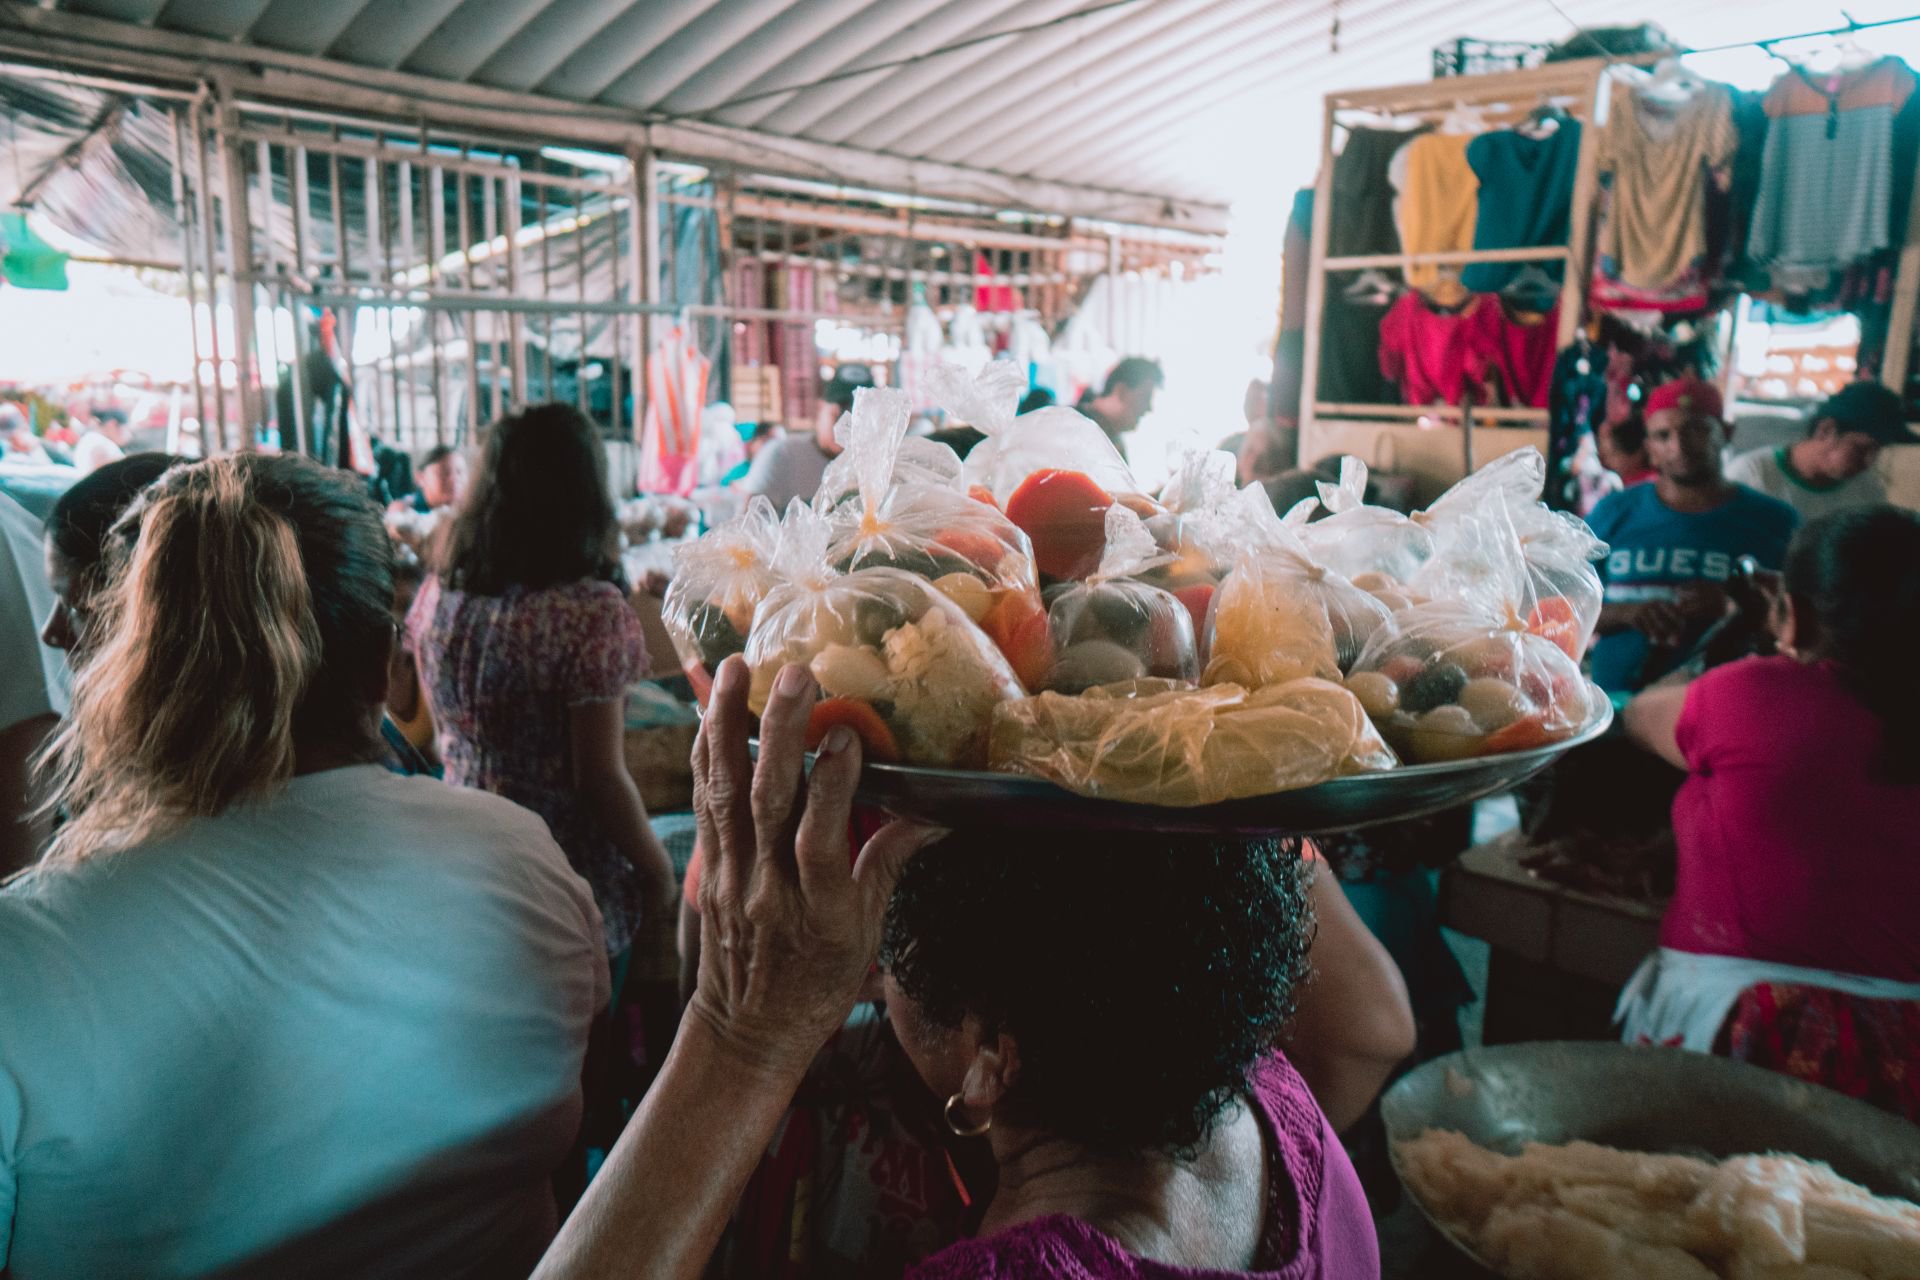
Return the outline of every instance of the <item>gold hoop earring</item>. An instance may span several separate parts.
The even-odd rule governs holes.
[[[991,1116],[975,1125],[968,1125],[956,1119],[956,1113],[962,1102],[962,1096],[956,1092],[946,1101],[943,1111],[945,1121],[951,1132],[957,1136],[969,1138],[981,1136],[987,1133],[991,1127]]]

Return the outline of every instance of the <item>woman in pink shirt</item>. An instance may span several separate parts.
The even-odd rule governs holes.
[[[829,732],[808,775],[801,744],[815,695],[804,667],[783,670],[761,719],[759,760],[749,760],[745,664],[732,658],[720,668],[694,757],[704,872],[699,982],[673,1050],[646,1101],[536,1274],[542,1280],[699,1275],[727,1216],[814,1054],[850,1010],[877,945],[887,976],[887,1009],[903,1047],[956,1133],[985,1136],[998,1169],[996,1186],[969,1188],[983,1215],[977,1234],[910,1269],[912,1280],[1055,1276],[1097,1280],[1191,1277],[1376,1280],[1380,1260],[1360,1183],[1325,1118],[1278,1047],[1306,961],[1314,865],[1283,843],[1104,832],[1078,841],[1027,829],[946,833],[895,822],[874,835],[850,869],[846,836],[861,752],[851,732]]]
[[[1920,1115],[1920,1082],[1882,1069],[1920,1059],[1920,933],[1912,924],[1920,890],[1920,667],[1914,662],[1920,627],[1920,516],[1887,505],[1837,513],[1808,523],[1790,546],[1775,622],[1779,654],[1729,663],[1686,685],[1649,689],[1626,708],[1626,732],[1688,773],[1672,810],[1679,862],[1676,891],[1662,924],[1661,948],[1629,986],[1620,1008],[1629,1039],[1719,1051],[1792,1070],[1910,1115]]]

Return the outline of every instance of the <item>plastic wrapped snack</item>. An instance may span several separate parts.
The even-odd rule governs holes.
[[[1490,577],[1499,584],[1510,574],[1509,543],[1517,546],[1526,577],[1524,618],[1532,630],[1552,640],[1578,662],[1590,640],[1602,606],[1603,586],[1592,562],[1605,556],[1607,548],[1576,515],[1550,510],[1538,501],[1546,466],[1538,451],[1530,448],[1507,454],[1455,485],[1421,517],[1433,535],[1435,554],[1413,581],[1410,590],[1441,601],[1474,592]]]
[[[1159,496],[1163,511],[1146,522],[1158,546],[1171,555],[1168,562],[1141,575],[1142,579],[1171,592],[1188,608],[1198,637],[1204,639],[1206,620],[1214,593],[1233,564],[1236,539],[1228,513],[1236,493],[1237,460],[1229,452],[1193,452],[1178,466]]]
[[[925,486],[965,494],[966,488],[961,459],[949,446],[933,440],[907,435],[899,442],[889,482]],[[860,482],[856,468],[857,454],[850,449],[853,438],[853,414],[842,414],[835,428],[835,438],[843,450],[827,467],[815,500],[823,509],[830,509],[860,498]]]
[[[1042,688],[1071,695],[1092,687],[1143,678],[1194,682],[1201,674],[1192,619],[1180,600],[1164,589],[1134,579],[1144,571],[1162,566],[1174,558],[1160,550],[1138,515],[1116,504],[1106,514],[1105,551],[1098,570],[1087,580],[1054,588],[1048,595],[1049,628],[1054,651],[1053,662]]]
[[[1339,484],[1318,484],[1319,502],[1330,514],[1326,518],[1297,528],[1301,541],[1316,559],[1366,589],[1382,592],[1411,581],[1435,550],[1432,537],[1419,520],[1390,509],[1365,503],[1368,469],[1359,459],[1349,456],[1342,459]]]
[[[1541,747],[1576,734],[1590,719],[1589,692],[1575,661],[1555,638],[1538,633],[1539,607],[1517,538],[1497,498],[1422,572],[1437,582],[1436,600],[1395,614],[1367,646],[1346,683],[1403,757],[1422,764]]]
[[[1076,698],[1052,693],[1000,706],[994,715],[992,767],[1044,778],[1079,794],[1102,799],[1187,808],[1310,786],[1344,775],[1393,768],[1396,760],[1353,697],[1335,683],[1306,679],[1253,692],[1226,684],[1195,692],[1152,681],[1094,689]]]
[[[781,521],[766,497],[755,496],[742,514],[697,540],[674,549],[674,572],[662,605],[662,620],[699,702],[704,706],[710,693],[712,674],[727,656],[744,652],[756,607],[777,582],[773,561],[780,541]]]
[[[1031,539],[1039,572],[1045,578],[1059,581],[1083,579],[1098,566],[1102,549],[1105,510],[1119,500],[1144,515],[1157,514],[1157,506],[1143,496],[1112,441],[1089,419],[1071,409],[1053,406],[1015,417],[1014,411],[1025,377],[1005,363],[993,363],[976,380],[948,367],[932,371],[936,395],[957,419],[966,421],[987,436],[966,458],[965,473],[969,491],[1001,508]]]
[[[846,725],[861,736],[869,760],[977,769],[985,765],[994,705],[1025,694],[1008,661],[956,603],[923,578],[892,568],[864,569],[845,574],[834,573],[825,556],[828,531],[818,517],[806,509],[785,530],[776,563],[784,578],[759,605],[745,655],[752,675],[748,705],[757,714],[763,710],[778,671],[789,662],[807,665],[822,692],[808,734],[815,741],[834,725]]]
[[[1379,600],[1316,561],[1274,513],[1265,489],[1256,484],[1243,489],[1232,506],[1233,523],[1242,540],[1234,568],[1216,593],[1208,623],[1208,659],[1202,683],[1264,687],[1306,677],[1338,681],[1386,619],[1390,611]]]

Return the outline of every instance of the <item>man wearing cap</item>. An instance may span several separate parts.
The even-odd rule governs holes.
[[[1799,518],[1791,505],[1725,478],[1722,455],[1729,433],[1718,388],[1687,377],[1653,389],[1645,404],[1648,455],[1655,479],[1604,498],[1588,519],[1593,532],[1609,544],[1610,553],[1600,566],[1606,589],[1592,660],[1592,678],[1610,693],[1633,693],[1671,671],[1730,606],[1725,586],[1741,556],[1752,556],[1762,569],[1779,570]]]
[[[1729,479],[1791,504],[1805,521],[1835,510],[1886,503],[1886,489],[1872,468],[1884,445],[1914,442],[1905,425],[1902,402],[1896,394],[1877,382],[1856,381],[1825,401],[1812,414],[1807,438],[1791,445],[1746,453],[1733,459],[1726,467]]]

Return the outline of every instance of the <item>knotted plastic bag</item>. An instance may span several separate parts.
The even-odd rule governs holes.
[[[1061,693],[1073,694],[1095,686],[1150,677],[1189,682],[1199,679],[1200,667],[1192,619],[1183,603],[1167,590],[1136,579],[1144,572],[1169,564],[1174,557],[1160,549],[1137,514],[1117,504],[1106,512],[1105,551],[1098,570],[1085,581],[1056,587],[1046,595],[1054,661],[1042,687]]]
[[[780,541],[781,521],[767,497],[755,495],[742,514],[674,551],[672,578],[662,605],[662,620],[700,704],[706,705],[713,675],[725,657],[744,652],[756,607],[777,582],[773,561]]]
[[[1315,559],[1274,512],[1265,488],[1254,483],[1241,491],[1230,510],[1242,540],[1234,568],[1215,595],[1208,624],[1208,659],[1202,683],[1227,683],[1260,688],[1310,676],[1337,682],[1389,614],[1385,605]]]
[[[1605,557],[1607,548],[1576,515],[1549,510],[1539,499],[1544,486],[1545,462],[1537,449],[1528,448],[1505,454],[1456,484],[1419,517],[1434,539],[1434,555],[1414,582],[1414,591],[1442,600],[1467,587],[1484,559],[1483,532],[1489,512],[1503,510],[1518,545],[1528,579],[1525,618],[1530,628],[1560,645],[1576,662],[1583,655],[1597,623],[1604,587],[1592,562]]]
[[[922,576],[950,598],[1001,647],[1023,681],[1041,681],[1052,660],[1031,545],[1023,532],[997,509],[952,489],[897,479],[898,448],[907,437],[908,397],[896,390],[857,391],[848,451],[857,479],[857,500],[835,508],[829,516],[835,536],[827,554],[831,565],[843,572],[886,567]]]
[[[823,733],[831,725],[845,725],[861,735],[869,760],[976,769],[985,767],[993,706],[1025,692],[1008,662],[959,605],[923,578],[894,568],[865,568],[842,574],[835,571],[825,555],[831,531],[817,513],[802,508],[803,515],[786,529],[775,564],[783,579],[761,603],[745,653],[752,676],[749,703],[756,715],[763,710],[778,671],[789,662],[806,665],[823,693],[809,733]]]
[[[905,434],[898,445],[890,479],[894,484],[913,484],[964,493],[966,489],[961,459],[949,446],[934,440]],[[816,504],[828,510],[860,497],[860,480],[856,468],[858,454],[852,450],[854,421],[853,413],[843,413],[834,428],[835,439],[843,451],[828,464],[815,498]],[[856,400],[865,393],[856,391]]]
[[[1043,579],[1061,581],[1082,579],[1097,567],[1102,552],[1105,510],[1119,500],[1145,515],[1157,514],[1157,506],[1140,495],[1138,486],[1111,440],[1090,419],[1069,408],[1050,406],[1016,418],[1014,411],[1025,380],[1019,370],[1001,361],[989,365],[976,380],[947,367],[932,371],[935,394],[956,418],[967,422],[988,437],[970,452],[964,465],[969,492],[1001,508],[1031,539],[1037,568]]]
[[[1368,469],[1357,457],[1343,457],[1338,484],[1318,483],[1319,503],[1330,514],[1313,524],[1297,523],[1300,540],[1318,561],[1366,589],[1377,593],[1390,591],[1412,580],[1433,553],[1433,538],[1418,520],[1391,509],[1365,503]]]
[[[1074,698],[1050,692],[996,709],[992,747],[993,768],[1044,778],[1079,794],[1109,800],[1182,807],[1211,804],[1315,785],[1346,774],[1394,768],[1396,760],[1352,695],[1335,683],[1307,678],[1253,692],[1228,684],[1195,691],[1151,681],[1097,688]]]
[[[1172,592],[1187,607],[1204,650],[1205,625],[1214,592],[1233,564],[1237,538],[1229,512],[1236,494],[1237,460],[1230,453],[1214,451],[1188,454],[1158,495],[1163,511],[1146,522],[1157,544],[1172,556],[1168,562],[1141,575],[1144,580]]]
[[[1422,764],[1542,747],[1578,733],[1588,722],[1592,710],[1587,686],[1574,660],[1557,640],[1535,630],[1539,601],[1502,497],[1490,495],[1487,506],[1452,529],[1421,576],[1433,587],[1434,600],[1394,614],[1367,645],[1346,682],[1403,758]]]

